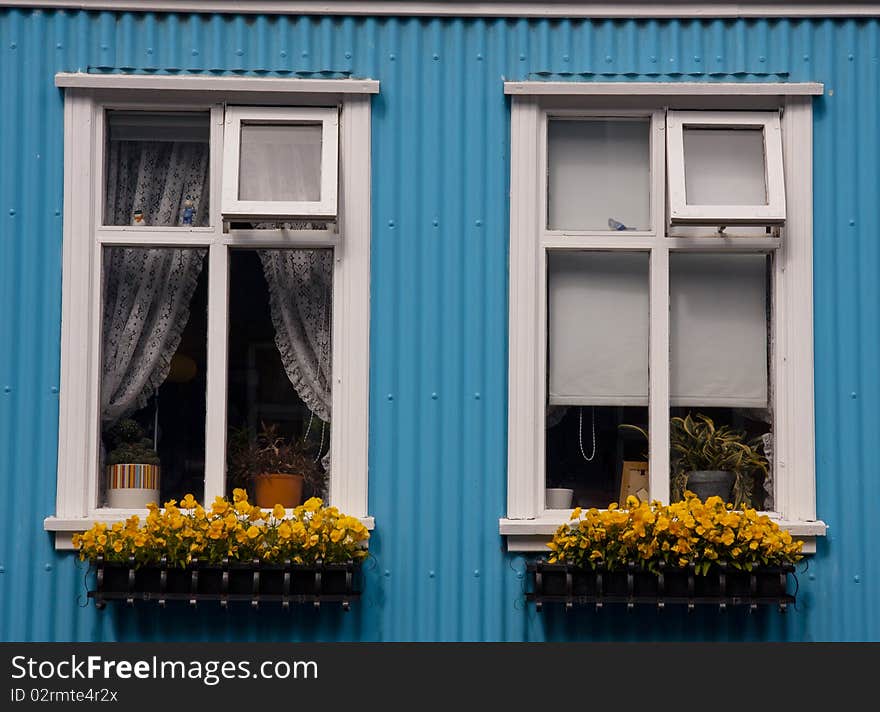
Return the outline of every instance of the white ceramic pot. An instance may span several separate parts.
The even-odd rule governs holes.
[[[160,493],[158,489],[138,488],[118,488],[118,489],[108,489],[108,506],[112,508],[131,509],[145,509],[150,502],[159,503]]]
[[[561,488],[546,488],[546,505],[547,509],[570,509],[572,505],[572,501],[574,492],[573,489]]]

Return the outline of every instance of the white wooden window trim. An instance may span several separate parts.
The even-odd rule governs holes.
[[[779,224],[785,222],[786,212],[782,143],[779,112],[746,112],[678,111],[670,110],[667,114],[667,152],[669,207],[670,220],[672,224],[720,224],[724,225]],[[759,128],[763,131],[764,145],[765,176],[767,203],[762,205],[709,205],[688,203],[685,184],[686,159],[684,153],[684,132],[685,128],[731,128],[738,129]],[[718,169],[723,171],[723,166],[719,164]]]
[[[339,142],[339,125],[337,108],[295,107],[259,107],[229,106],[226,110],[225,138],[223,152],[222,212],[224,219],[257,217],[262,218],[291,218],[304,217],[335,218],[337,214],[338,150]],[[277,126],[286,125],[321,124],[320,200],[316,201],[239,200],[241,141],[242,125],[248,123]]]
[[[210,228],[102,226],[103,188],[104,113],[107,108],[131,108],[131,103],[115,105],[97,101],[90,89],[66,89],[64,116],[64,194],[61,371],[56,512],[44,520],[44,529],[56,532],[56,548],[71,549],[70,535],[100,521],[118,521],[134,513],[145,515],[147,510],[123,510],[97,506],[100,369],[101,260],[104,246],[164,246],[208,248],[208,360],[207,364],[205,498],[208,502],[225,491],[226,350],[229,247],[330,247],[334,249],[332,354],[333,372],[332,408],[334,419],[331,444],[334,466],[328,501],[371,527],[375,524],[368,514],[368,421],[370,238],[370,96],[353,94],[342,99],[339,126],[343,150],[340,172],[341,231],[222,231],[220,200],[211,200]],[[176,104],[157,100],[141,107],[211,111],[210,178],[212,196],[221,194],[224,117],[221,93],[206,92],[201,103]]]
[[[569,96],[634,96],[639,97],[680,96],[706,96],[711,98],[721,96],[761,96],[822,95],[825,85],[818,83],[732,82],[634,82],[510,81],[504,83],[504,93],[508,95],[521,95],[554,97]]]
[[[812,296],[812,156],[802,146],[812,146],[812,108],[810,96],[790,96],[785,99],[783,120],[788,217],[785,238],[667,237],[664,212],[652,213],[654,222],[651,234],[546,231],[546,121],[559,112],[542,108],[540,96],[512,97],[511,128],[510,261],[509,269],[508,502],[507,516],[498,521],[510,551],[546,551],[546,542],[571,511],[545,509],[546,299],[546,253],[548,249],[575,249],[649,251],[650,257],[649,414],[651,497],[667,502],[669,489],[669,252],[678,251],[775,252],[773,373],[776,419],[775,466],[777,511],[767,513],[795,535],[806,538],[805,552],[815,552],[815,536],[825,535],[826,525],[816,518],[813,392]],[[641,112],[652,117],[652,205],[664,205],[666,145],[663,110]],[[629,112],[595,112],[586,108],[578,113],[582,116],[633,115]]]
[[[369,79],[294,79],[271,77],[229,77],[122,74],[99,74],[80,72],[62,72],[55,75],[55,86],[61,88],[94,89],[108,89],[116,91],[127,89],[142,91],[149,90],[195,92],[221,92],[225,95],[232,93],[259,94],[277,94],[289,96],[299,94],[375,94],[379,92],[379,81]]]

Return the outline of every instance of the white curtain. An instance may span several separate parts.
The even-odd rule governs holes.
[[[107,248],[104,254],[103,281],[102,366],[101,417],[105,427],[143,407],[166,378],[189,317],[189,309],[206,253],[203,249],[151,248]],[[206,196],[193,202],[197,211],[192,224],[204,224],[207,208],[208,151],[206,144],[191,142],[111,141],[108,160],[109,175],[105,218],[108,224],[129,224],[136,210],[142,210],[147,225],[176,225],[181,223],[185,199],[194,196]]]
[[[269,290],[271,318],[275,329],[275,339],[287,376],[299,396],[313,414],[326,423],[331,419],[331,325],[333,252],[326,249],[295,249],[291,250],[260,250],[259,254]]]
[[[172,226],[182,225],[186,199],[193,201],[193,226],[204,226],[208,223],[209,208],[208,189],[209,147],[207,143],[192,141],[109,141],[105,214],[105,225],[130,225],[135,211],[142,210],[145,225]]]
[[[240,200],[273,201],[320,201],[322,129],[321,125],[250,125],[244,124],[241,133],[241,146],[239,196]]]

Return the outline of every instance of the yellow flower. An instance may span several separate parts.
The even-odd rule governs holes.
[[[323,503],[320,498],[312,497],[304,503],[303,507],[306,511],[313,512],[317,512],[321,507]]]
[[[283,519],[286,515],[286,511],[283,505],[279,504],[276,504],[273,509],[273,516],[277,519]]]
[[[260,530],[258,527],[251,525],[247,530],[247,537],[252,540],[256,538],[260,535]]]

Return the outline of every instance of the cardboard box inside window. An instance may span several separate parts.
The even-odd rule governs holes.
[[[623,461],[620,494],[620,505],[624,504],[628,496],[633,495],[643,502],[649,501],[650,492],[649,488],[648,469],[648,463],[641,461]]]

